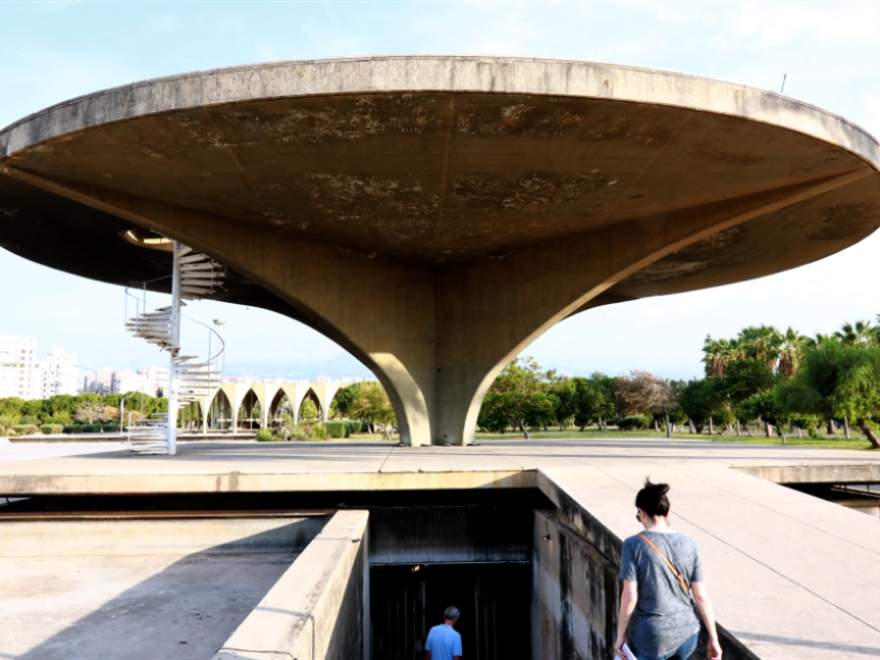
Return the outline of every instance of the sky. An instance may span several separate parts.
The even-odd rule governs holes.
[[[504,2],[296,2],[113,2],[0,3],[0,125],[71,97],[138,80],[204,69],[277,60],[389,54],[477,54],[579,59],[678,71],[779,91],[785,75],[785,94],[843,116],[880,136],[880,46],[880,2],[736,1],[664,2],[660,0],[618,0],[614,2]],[[880,311],[877,284],[877,259],[880,237],[877,233],[856,246],[818,262],[777,275],[728,286],[598,308],[561,322],[523,351],[545,366],[573,376],[600,371],[616,375],[640,368],[671,378],[699,377],[704,336],[734,336],[742,326],[764,323],[809,334],[832,332],[847,320],[873,320]],[[66,274],[26,261],[0,248],[0,335],[37,337],[41,352],[58,345],[78,354],[82,368],[136,368],[165,362],[162,355],[125,334],[123,289]],[[266,377],[366,376],[369,372],[340,347],[302,324],[264,310],[209,302],[191,303],[187,313],[203,321],[223,320],[227,374]]]

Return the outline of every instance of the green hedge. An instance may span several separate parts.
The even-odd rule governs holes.
[[[277,439],[269,428],[264,428],[258,430],[256,434],[256,440],[259,442],[271,442]]]
[[[331,437],[324,424],[318,423],[303,423],[294,427],[292,434],[293,439],[303,441],[315,441],[326,440]]]
[[[621,431],[647,429],[653,424],[653,417],[646,415],[633,415],[620,418],[615,420],[615,424]]]
[[[360,421],[347,421],[346,423],[348,427],[348,431],[349,435],[361,433],[363,429],[363,423]]]
[[[60,424],[43,424],[40,429],[43,434],[58,434],[62,433],[64,429],[64,425]]]
[[[349,437],[351,433],[349,423],[344,421],[330,421],[323,424],[326,430],[332,438],[345,438]]]
[[[85,423],[78,423],[74,424],[68,425],[63,428],[63,433],[67,434],[94,433],[101,432],[103,427],[102,423],[95,423],[91,424]]]
[[[19,436],[24,435],[29,435],[37,433],[39,429],[35,424],[16,424],[11,427],[15,435]]]

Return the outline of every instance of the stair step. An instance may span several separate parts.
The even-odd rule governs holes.
[[[179,258],[179,263],[182,265],[195,263],[214,262],[208,256],[201,253],[196,253],[183,256]]]

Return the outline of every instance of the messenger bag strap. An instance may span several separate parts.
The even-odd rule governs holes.
[[[676,567],[658,547],[655,543],[653,543],[645,534],[640,534],[639,538],[652,549],[662,560],[672,573],[685,595],[689,595],[690,587],[686,579]]]

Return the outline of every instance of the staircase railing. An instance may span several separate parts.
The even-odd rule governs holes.
[[[163,421],[151,418],[129,430],[129,443],[131,450],[140,453],[175,453],[178,403],[198,402],[203,405],[206,399],[220,384],[221,357],[225,349],[225,341],[213,327],[180,312],[185,300],[196,300],[208,297],[222,288],[225,270],[222,265],[182,244],[174,244],[171,304],[159,307],[149,304],[147,300],[147,285],[165,278],[143,282],[139,288],[140,297],[133,295],[130,288],[125,289],[125,327],[131,334],[169,353],[169,379],[166,393],[169,403],[168,412]],[[208,329],[209,356],[205,359],[181,353],[180,328],[184,318]],[[161,434],[165,437],[160,448],[157,439]],[[129,304],[133,305],[134,314],[129,315]],[[212,353],[211,346],[217,345],[217,351]]]

